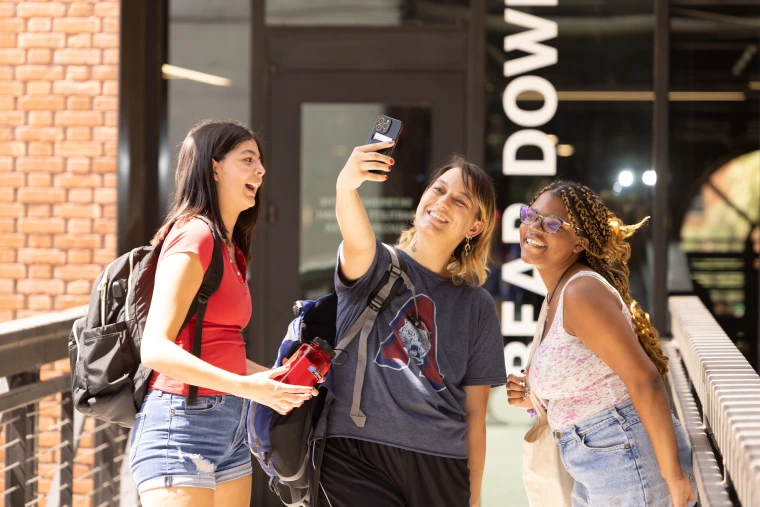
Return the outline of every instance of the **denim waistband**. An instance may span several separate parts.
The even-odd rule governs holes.
[[[146,394],[145,399],[186,400],[188,396],[170,393],[155,389],[150,391]],[[242,400],[239,397],[228,394],[223,395],[197,396],[197,399],[202,401],[211,400],[222,403],[227,399],[231,399]]]
[[[630,399],[620,404],[601,412],[584,420],[577,424],[566,427],[552,432],[555,440],[559,444],[572,440],[581,441],[579,434],[588,433],[599,427],[609,423],[611,419],[617,420],[622,426],[626,427],[631,425],[640,421],[639,417]]]

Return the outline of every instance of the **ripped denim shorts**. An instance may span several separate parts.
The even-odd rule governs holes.
[[[131,434],[129,450],[129,465],[140,494],[147,490],[170,487],[197,487],[215,489],[216,484],[241,478],[251,474],[251,453],[246,442],[246,429],[249,401],[231,395],[209,396],[199,396],[196,406],[186,406],[187,397],[154,390],[148,393],[138,414]]]

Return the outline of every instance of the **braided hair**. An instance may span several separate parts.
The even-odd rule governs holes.
[[[542,194],[548,191],[553,195],[562,199],[572,225],[582,230],[588,242],[580,260],[602,276],[619,292],[630,312],[639,342],[660,373],[664,377],[668,370],[668,359],[663,353],[658,331],[652,326],[648,315],[630,295],[629,277],[630,273],[627,263],[631,254],[631,247],[625,240],[632,235],[647,221],[649,217],[634,225],[627,225],[610,210],[606,206],[601,199],[586,186],[575,182],[559,180],[552,183],[540,190],[532,200],[531,204]]]

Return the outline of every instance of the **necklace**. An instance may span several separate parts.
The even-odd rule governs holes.
[[[573,263],[565,269],[551,293],[547,293],[547,305],[550,304],[552,296],[556,291],[557,288],[567,273],[574,264],[575,263]]]

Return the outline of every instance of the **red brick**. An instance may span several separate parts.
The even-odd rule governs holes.
[[[103,155],[103,144],[99,142],[62,141],[55,143],[55,154],[61,156],[88,156],[95,157]]]
[[[52,20],[49,18],[30,18],[27,22],[26,30],[29,32],[50,32],[52,29]]]
[[[82,81],[90,79],[90,74],[91,74],[89,66],[72,66],[67,66],[66,73],[66,79],[69,80]]]
[[[11,187],[18,188],[26,185],[26,179],[25,174],[21,173],[13,172],[6,173],[0,173],[0,187]]]
[[[115,204],[117,201],[117,193],[116,189],[112,188],[99,188],[95,189],[94,202],[101,204]]]
[[[56,2],[23,2],[17,5],[17,16],[22,17],[60,17],[64,15],[66,10],[63,4]]]
[[[3,18],[0,18],[0,32],[10,32],[19,33],[25,31],[25,20],[21,18],[16,17],[7,19]],[[118,29],[118,22],[117,24],[117,31]],[[105,22],[104,25],[105,28]]]
[[[62,48],[66,46],[66,35],[59,33],[23,33],[18,36],[18,47],[23,48]]]
[[[117,139],[117,128],[113,127],[95,127],[93,130],[93,139],[97,141],[106,141],[115,142]]]
[[[79,306],[87,305],[89,302],[89,295],[64,295],[60,296],[55,296],[55,310],[62,310]]]
[[[89,188],[73,188],[68,191],[68,197],[67,202],[76,203],[93,203],[93,190]]]
[[[16,218],[24,216],[24,205],[21,203],[9,203],[0,207],[0,217],[12,217]]]
[[[87,111],[92,109],[92,101],[90,97],[84,96],[71,96],[67,98],[67,110],[83,110]]]
[[[81,33],[83,34],[69,35],[66,44],[69,48],[92,48],[92,35],[88,33]]]
[[[101,96],[93,98],[93,109],[101,111],[118,111],[118,97],[107,97]]]
[[[53,94],[68,96],[75,95],[95,96],[101,94],[101,83],[98,81],[55,81],[53,84]]]
[[[16,249],[6,248],[4,249],[0,249],[0,263],[12,263],[16,262]],[[12,291],[9,293],[13,293],[16,291]]]
[[[94,252],[93,262],[95,262],[104,265],[104,266],[114,260],[115,256],[115,251],[111,249],[96,249]]]
[[[15,294],[15,284],[13,280],[8,280],[2,279],[0,282],[0,294]]]
[[[95,5],[94,11],[96,16],[101,17],[118,17],[120,13],[119,4],[118,2],[100,2]]]
[[[116,141],[105,141],[103,144],[104,151],[103,155],[116,158],[118,154],[118,146]]]
[[[16,167],[18,171],[27,172],[37,171],[58,172],[62,172],[64,169],[64,159],[60,157],[44,156],[36,156],[21,158],[16,160]]]
[[[103,187],[106,188],[116,188],[117,186],[117,175],[114,173],[103,174]]]
[[[11,310],[22,310],[25,305],[24,296],[20,295],[4,294],[0,294],[0,309]]]
[[[14,263],[4,263],[0,265],[0,278],[21,279],[26,278],[26,267],[24,264]]]
[[[48,187],[52,186],[52,175],[48,173],[40,172],[32,172],[27,175],[27,182],[28,186],[33,187]]]
[[[78,18],[77,17],[67,18],[60,17],[53,20],[53,27],[54,31],[59,32],[78,34],[79,33],[98,33],[101,29],[101,21],[98,17]]]
[[[69,266],[65,265],[56,267],[54,271],[55,278],[65,281],[72,281],[79,280],[92,281],[96,279],[103,269],[100,265],[91,264],[87,265],[83,265]],[[81,304],[88,304],[86,302]]]
[[[64,139],[64,132],[62,128],[52,127],[16,127],[16,139],[24,141],[58,141]]]
[[[65,188],[97,188],[101,187],[101,177],[96,174],[81,175],[77,174],[65,174],[55,175],[55,186]]]
[[[98,234],[103,235],[108,233],[115,234],[116,232],[116,221],[112,219],[98,219],[93,221],[93,231]]]
[[[19,65],[26,63],[26,51],[22,49],[8,48],[2,48],[0,51],[0,64]]]
[[[67,218],[100,218],[101,213],[100,206],[93,204],[83,204],[67,203],[65,204],[57,204],[53,206],[53,215],[58,217]]]
[[[94,10],[92,4],[80,3],[74,3],[69,6],[67,16],[72,17],[88,17],[93,15]]]
[[[47,65],[52,62],[52,56],[51,49],[43,49],[37,48],[35,49],[29,49],[27,52],[27,60],[29,64],[42,64]]]
[[[12,80],[14,76],[14,67],[7,65],[0,65],[0,80]],[[110,78],[101,78],[104,79],[112,79]]]
[[[16,141],[4,142],[0,142],[0,155],[7,156],[22,156],[26,154],[26,145],[24,142]]]
[[[66,162],[66,170],[70,172],[81,174],[85,173],[89,173],[91,170],[91,159],[84,157],[69,157]]]
[[[96,234],[62,234],[54,236],[54,247],[61,249],[83,248],[96,249],[101,248],[102,244],[101,236]]]
[[[91,68],[92,76],[93,79],[102,80],[118,80],[118,66],[112,65],[98,65]]]
[[[29,147],[29,155],[34,157],[39,156],[53,156],[53,144],[49,142],[29,142],[28,149]]]
[[[108,17],[103,19],[102,27],[103,26],[102,32],[109,33],[119,33],[120,29],[119,17]]]
[[[92,135],[90,127],[66,127],[66,140],[77,141],[88,141],[92,140]]]
[[[15,219],[11,218],[0,218],[0,232],[16,232],[15,225]],[[104,232],[110,232],[109,230]]]
[[[5,141],[12,140],[13,138],[13,130],[9,127],[0,127],[0,140]]]
[[[65,293],[65,285],[63,281],[57,280],[28,278],[28,279],[17,281],[17,291],[21,294],[41,294],[60,295]]]
[[[5,81],[0,83],[0,95],[6,95],[17,96],[23,94],[24,87],[24,83],[19,81]]]
[[[104,49],[103,54],[102,63],[108,65],[119,65],[119,49],[111,48],[113,49]]]
[[[119,34],[115,33],[99,33],[92,36],[92,46],[99,48],[119,48]]]
[[[88,234],[92,233],[92,220],[88,219],[71,219],[67,221],[67,232],[75,234]],[[77,190],[86,190],[90,192],[92,191],[89,189],[74,189]],[[69,191],[73,192],[74,190]]]
[[[92,262],[92,251],[87,249],[73,249],[68,251],[67,258],[69,264],[88,264]]]
[[[115,158],[98,158],[93,160],[93,168],[94,172],[99,173],[112,173],[116,172],[117,165]]]
[[[53,116],[52,112],[48,111],[31,111],[28,113],[29,117],[28,121],[30,126],[48,126],[52,125]],[[48,87],[51,84],[47,83]]]
[[[27,305],[30,310],[42,311],[51,310],[52,308],[52,300],[51,296],[42,294],[40,295],[35,295],[29,296],[27,301]],[[39,472],[43,474],[45,465],[42,463],[39,464],[40,469]]]
[[[23,66],[16,67],[15,74],[16,79],[27,81],[28,80],[49,80],[64,79],[64,68],[61,66],[35,65],[21,65]]]
[[[0,172],[9,172],[14,170],[15,157],[6,156],[2,156],[0,159]]]
[[[18,104],[19,109],[24,110],[61,110],[65,108],[65,102],[63,97],[52,95],[42,96],[38,96],[27,96],[19,97]]]
[[[17,36],[15,33],[7,32],[0,32],[0,48],[17,48]]]
[[[0,116],[0,125],[5,125],[12,126],[23,125],[25,122],[25,115],[23,111],[4,111]]]
[[[56,249],[28,248],[23,248],[19,250],[18,255],[19,261],[28,264],[34,264],[38,263],[55,265],[66,264],[66,255],[63,251]]]
[[[27,247],[34,249],[48,249],[52,247],[52,235],[27,235]]]
[[[55,113],[55,124],[63,126],[100,126],[102,123],[103,117],[102,113],[93,111],[64,111]]]
[[[101,63],[101,49],[70,48],[65,49],[60,49],[56,50],[53,56],[53,60],[56,64],[75,65],[95,65]]]
[[[28,267],[28,274],[30,278],[38,278],[48,280],[52,277],[52,266],[48,265],[39,265],[33,265]]]
[[[117,214],[116,205],[114,204],[112,205],[103,205],[103,217],[106,218],[116,218]]]
[[[118,111],[113,111],[111,112],[106,112],[105,114],[104,125],[106,126],[113,127],[117,127],[118,125]]]
[[[51,93],[52,89],[51,83],[47,81],[30,81],[26,83],[26,93],[29,95],[48,95]]]
[[[0,236],[0,244],[7,248],[23,248],[25,244],[25,235],[16,233],[2,233]]]
[[[26,216],[30,218],[51,218],[51,205],[47,204],[39,204],[35,205],[29,204],[31,205],[27,205],[27,209]]]
[[[66,284],[66,294],[83,295],[87,295],[91,294],[92,286],[91,282],[84,280],[77,280],[79,281],[70,282]]]
[[[110,248],[115,250],[116,248],[116,238],[115,234],[108,234],[104,236],[104,245],[103,245],[106,249]]]
[[[14,96],[0,96],[0,110],[9,112],[16,109],[16,102]]]
[[[12,188],[0,188],[0,203],[15,202],[15,190]]]
[[[63,219],[59,218],[38,219],[34,218],[20,218],[17,225],[19,232],[27,234],[59,234],[65,232],[65,223]]]
[[[15,5],[10,2],[2,2],[0,5],[0,17],[5,18],[9,18],[15,16]]]
[[[15,319],[15,312],[11,310],[0,310],[0,322],[5,322],[10,321]],[[4,450],[0,452],[0,459],[4,460],[5,459],[4,454]]]

